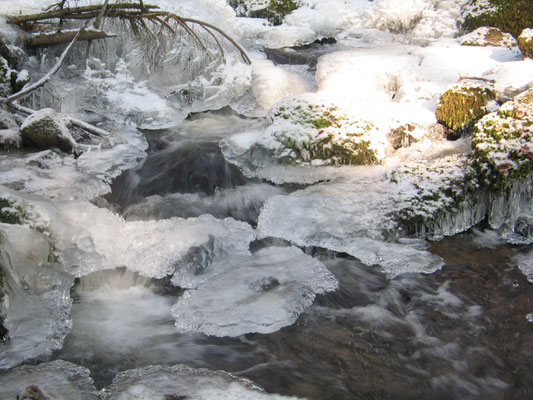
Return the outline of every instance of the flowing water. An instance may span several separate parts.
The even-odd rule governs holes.
[[[437,98],[458,75],[496,77],[515,90],[528,82],[527,66],[512,49],[462,48],[454,38],[460,0],[417,1],[396,10],[388,0],[316,2],[289,17],[289,23],[275,28],[236,18],[222,1],[174,2],[159,0],[158,4],[189,15],[196,10],[222,24],[245,43],[255,63],[246,67],[233,53],[215,63],[184,46],[174,48],[162,59],[145,57],[117,25],[119,36],[109,47],[93,45],[94,56],[80,63],[86,47],[75,50],[61,74],[27,101],[33,108],[52,107],[87,118],[113,133],[103,144],[92,138],[77,159],[50,151],[0,154],[0,194],[25,210],[26,226],[0,224],[0,260],[10,292],[6,304],[11,341],[0,344],[0,399],[13,400],[30,385],[39,385],[53,399],[258,399],[375,400],[455,399],[525,400],[533,397],[533,270],[531,180],[520,182],[498,197],[480,191],[455,211],[442,214],[437,201],[428,208],[440,216],[411,233],[402,230],[394,216],[399,209],[462,182],[464,161],[470,149],[469,138],[451,142],[436,134],[409,137],[379,165],[338,167],[280,163],[272,159],[269,109],[282,98],[302,95],[334,103],[346,112],[359,111],[381,129],[412,124],[425,129],[433,122]],[[53,49],[27,61],[35,73],[48,70],[55,54]]]

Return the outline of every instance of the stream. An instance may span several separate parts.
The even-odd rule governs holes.
[[[495,194],[470,180],[472,136],[449,140],[434,116],[440,95],[460,77],[477,76],[494,83],[497,93],[508,98],[533,84],[533,60],[525,60],[516,48],[463,46],[457,41],[457,19],[463,0],[416,0],[396,10],[389,0],[308,1],[276,28],[253,18],[238,18],[225,0],[156,0],[157,4],[174,12],[219,24],[245,48],[253,63],[247,66],[231,45],[196,48],[182,38],[153,49],[130,38],[127,26],[109,23],[118,35],[89,49],[78,44],[50,82],[23,101],[32,109],[51,108],[87,121],[111,133],[105,139],[72,130],[83,151],[74,156],[52,149],[25,148],[0,152],[0,206],[19,217],[16,223],[0,223],[0,271],[7,293],[1,305],[10,339],[0,343],[0,400],[15,400],[39,388],[52,400],[282,400],[286,399],[333,400],[525,400],[533,397],[533,174]],[[367,165],[338,165],[339,158],[312,158],[307,143],[326,131],[341,138],[373,134],[372,143],[361,142],[373,157]],[[51,69],[61,50],[51,48],[25,56],[25,65],[34,77]],[[18,34],[0,20],[0,26],[15,42]]]

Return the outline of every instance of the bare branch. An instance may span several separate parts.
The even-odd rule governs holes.
[[[28,45],[32,47],[36,47],[54,45],[66,43],[70,42],[79,31],[60,31],[52,34],[43,34],[34,36],[28,41]],[[87,41],[116,37],[116,34],[111,34],[101,31],[90,30],[81,32],[78,38],[79,41]]]

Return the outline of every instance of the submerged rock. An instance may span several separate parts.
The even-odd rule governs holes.
[[[460,135],[472,128],[476,121],[488,113],[487,105],[490,100],[494,100],[496,96],[493,83],[479,80],[467,79],[461,81],[450,88],[442,95],[437,106],[436,111],[437,121]]]
[[[498,28],[483,26],[459,38],[460,45],[477,46],[494,46],[511,48],[517,46],[517,42],[515,38],[508,33],[503,32]]]
[[[46,108],[35,112],[26,118],[21,127],[21,132],[23,139],[29,142],[40,149],[49,149],[53,147],[59,147],[62,151],[69,152],[74,152],[77,148],[77,144],[68,129],[61,115],[52,109]]]
[[[479,27],[486,26],[496,27],[500,29],[504,32],[510,32],[515,38],[521,33],[523,29],[533,26],[533,2],[529,0],[470,0],[462,10],[458,20],[458,25],[461,32],[470,32]]]
[[[270,124],[261,144],[272,150],[272,155],[280,161],[289,163],[316,162],[322,164],[345,165],[367,165],[380,163],[385,156],[385,148],[389,145],[383,133],[370,122],[356,117],[342,111],[333,103],[320,98],[307,95],[300,95],[285,98],[274,106],[270,111],[268,116]]]
[[[503,105],[497,112],[490,113],[481,119],[474,127],[473,146],[473,151],[472,155],[473,163],[479,174],[483,184],[493,189],[500,189],[513,181],[527,176],[533,168],[533,89],[529,89]]]
[[[533,58],[533,28],[527,28],[529,29],[524,29],[521,34],[518,38],[518,45],[521,51],[526,58]]]

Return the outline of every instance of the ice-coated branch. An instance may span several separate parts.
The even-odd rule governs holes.
[[[46,73],[43,77],[33,84],[25,87],[22,90],[7,97],[6,102],[10,103],[19,99],[27,95],[37,89],[41,87],[49,81],[52,77],[61,67],[67,55],[78,39],[83,32],[85,27],[83,27],[75,34],[70,43],[65,49],[60,56],[58,60],[51,70]]]

